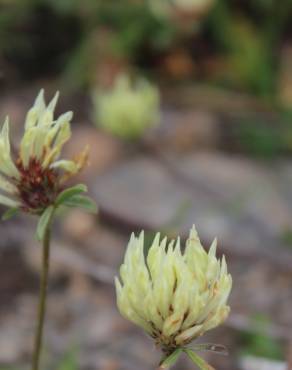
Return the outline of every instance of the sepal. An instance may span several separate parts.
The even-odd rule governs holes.
[[[185,348],[184,351],[193,363],[201,370],[215,370],[212,366],[208,364],[205,360],[196,354],[193,350]]]
[[[175,350],[168,356],[161,361],[159,367],[160,365],[160,369],[167,369],[174,365],[183,351],[183,349],[181,348],[179,348]]]
[[[97,206],[94,200],[87,196],[81,195],[74,195],[63,203],[64,206],[71,207],[76,207],[81,208],[91,213],[97,214]]]
[[[82,193],[87,192],[87,188],[86,185],[82,184],[78,184],[78,185],[68,188],[61,192],[58,196],[55,203],[57,207],[63,204],[74,196],[78,195]]]

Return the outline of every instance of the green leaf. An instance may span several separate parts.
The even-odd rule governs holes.
[[[58,206],[62,204],[74,196],[88,191],[86,185],[82,184],[78,184],[78,185],[72,187],[65,190],[59,194],[56,200],[56,206]]]
[[[2,220],[5,221],[10,219],[16,215],[19,211],[19,208],[14,207],[16,208],[11,208],[6,211],[2,216]]]
[[[178,358],[181,354],[183,350],[180,347],[173,352],[166,358],[161,361],[160,366],[161,369],[165,369],[169,368],[174,365]]]
[[[199,369],[204,370],[216,370],[210,365],[203,359],[194,352],[192,350],[188,349],[184,349],[185,354],[186,353],[193,363],[199,367]]]
[[[94,200],[93,200],[89,197],[81,195],[76,195],[74,196],[73,196],[62,204],[66,205],[64,206],[73,207],[77,207],[82,208],[92,213],[97,213],[97,206]]]
[[[43,240],[46,230],[48,226],[51,221],[53,214],[55,210],[54,206],[49,206],[43,213],[40,218],[38,222],[36,234],[38,240],[41,241]]]

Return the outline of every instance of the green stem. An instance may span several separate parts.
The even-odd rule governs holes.
[[[39,298],[38,309],[37,326],[35,335],[34,350],[31,370],[39,370],[39,365],[42,346],[43,331],[46,309],[47,290],[48,282],[49,271],[50,249],[51,225],[51,220],[47,225],[44,235],[43,241],[42,256],[42,268],[40,285]]]

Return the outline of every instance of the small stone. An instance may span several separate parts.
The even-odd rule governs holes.
[[[113,171],[107,173],[102,176],[97,177],[94,193],[100,208],[119,219],[125,221],[138,225],[143,225],[156,229],[160,229],[169,223],[175,217],[176,211],[182,204],[188,200],[188,195],[174,183],[171,181],[167,172],[159,163],[145,157],[141,157],[120,165]]]
[[[94,231],[96,224],[96,219],[95,215],[87,213],[82,210],[78,209],[70,209],[70,212],[68,212],[62,221],[61,226],[63,232],[67,237],[76,241],[81,241],[88,237],[89,234]]]
[[[279,361],[276,361],[264,358],[260,358],[251,356],[245,356],[240,359],[240,369],[245,370],[286,370],[287,368],[287,364],[283,362]]]
[[[187,152],[191,150],[198,150],[204,148],[215,148],[219,146],[220,138],[220,126],[218,121],[212,113],[194,110],[168,110],[162,112],[161,120],[161,124],[153,138],[153,141],[158,140],[157,144],[161,147],[161,146],[172,151],[181,152]]]

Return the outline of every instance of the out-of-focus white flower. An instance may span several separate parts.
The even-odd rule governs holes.
[[[122,75],[117,78],[113,87],[109,90],[103,91],[97,90],[93,95],[93,100],[95,112],[95,119],[97,123],[109,132],[125,139],[133,139],[141,137],[146,129],[156,124],[159,119],[159,92],[157,88],[144,79],[140,78],[132,83],[129,77],[125,75]]]
[[[225,256],[220,260],[216,258],[216,239],[212,244],[208,253],[203,248],[198,237],[195,227],[192,227],[184,253],[182,253],[179,240],[168,243],[166,238],[160,241],[160,235],[157,234],[146,256],[144,254],[144,236],[142,231],[139,237],[131,236],[125,256],[124,262],[120,269],[121,282],[116,277],[117,304],[122,315],[144,329],[150,336],[154,338],[156,343],[165,353],[170,354],[178,348],[182,348],[207,331],[221,324],[228,316],[230,309],[226,304],[232,285],[231,275],[227,271]]]
[[[215,2],[215,0],[148,0],[150,8],[155,15],[165,17],[175,17],[176,13],[183,16],[189,16],[193,15],[195,18],[200,17],[206,14],[210,9]]]
[[[0,203],[10,207],[22,208],[25,211],[33,213],[41,213],[45,208],[53,203],[59,192],[63,190],[62,185],[68,177],[77,173],[83,166],[87,157],[87,149],[81,153],[77,160],[67,160],[59,159],[63,145],[68,141],[71,135],[70,122],[73,116],[72,111],[61,115],[58,119],[54,119],[54,110],[60,93],[56,93],[50,103],[46,106],[44,99],[44,91],[41,90],[35,101],[33,107],[28,111],[25,122],[25,130],[22,138],[18,155],[15,161],[13,160],[10,147],[9,132],[9,120],[7,117],[0,133],[0,190],[5,194],[0,194]]]

